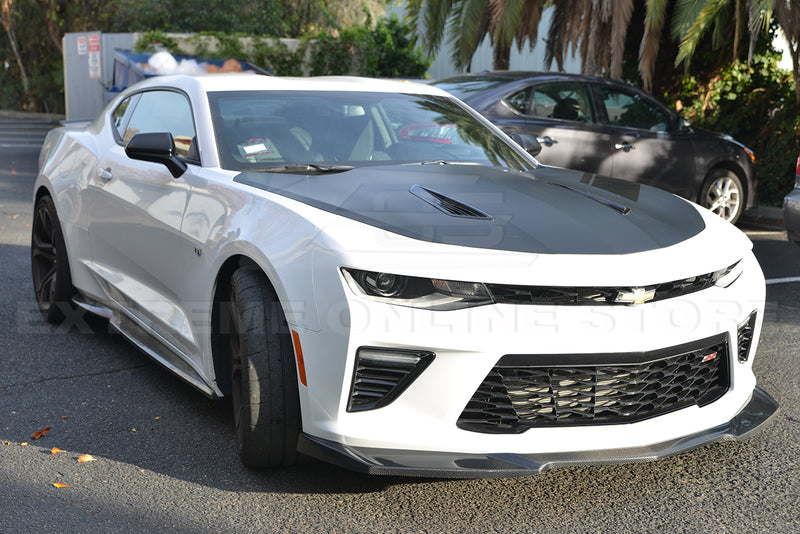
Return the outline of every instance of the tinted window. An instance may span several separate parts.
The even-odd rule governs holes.
[[[606,111],[609,124],[613,125],[659,132],[665,132],[669,130],[670,116],[654,102],[635,92],[613,87],[600,87],[600,92]]]
[[[168,91],[149,91],[142,94],[122,137],[123,143],[127,143],[135,134],[146,132],[169,132],[174,136],[177,155],[196,160],[196,147],[192,146],[195,136],[195,132],[190,105],[186,97],[179,93]]]
[[[541,84],[520,90],[506,97],[504,101],[508,106],[522,114],[529,116],[580,122],[594,122],[594,115],[587,89],[584,85],[567,82]]]
[[[470,163],[528,170],[534,165],[514,145],[506,142],[450,97],[359,92],[268,91],[209,93],[209,99],[222,167],[227,169],[242,170],[300,163],[343,164],[356,166],[422,162]]]

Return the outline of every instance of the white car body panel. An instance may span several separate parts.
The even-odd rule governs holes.
[[[414,452],[540,454],[643,448],[707,431],[733,420],[751,401],[756,383],[750,356],[745,362],[736,361],[737,329],[755,310],[757,318],[750,354],[755,354],[764,311],[764,279],[746,236],[708,211],[696,207],[706,228],[698,235],[666,247],[627,254],[553,254],[495,250],[418,240],[348,218],[282,195],[233,181],[239,172],[221,169],[207,92],[235,90],[356,90],[441,95],[435,88],[389,82],[330,78],[316,81],[222,75],[196,78],[164,77],[130,89],[119,98],[144,88],[171,87],[184,92],[192,102],[201,166],[189,162],[186,173],[175,179],[164,165],[127,158],[123,145],[113,141],[113,101],[91,128],[62,128],[47,136],[35,191],[46,191],[55,199],[63,228],[73,281],[89,308],[108,311],[112,323],[123,330],[133,322],[157,343],[130,333],[129,338],[208,395],[222,395],[215,372],[211,318],[218,275],[228,260],[241,256],[258,265],[274,287],[289,323],[302,345],[307,383],[299,386],[304,434],[348,447]],[[731,351],[731,388],[720,399],[702,407],[691,406],[633,423],[529,429],[521,433],[483,433],[461,429],[455,424],[473,394],[501,357],[510,354],[610,354],[654,351],[720,335],[727,334]],[[719,271],[742,260],[742,274],[729,288],[713,287],[676,298],[635,306],[566,306],[493,304],[449,311],[436,311],[390,304],[354,291],[340,271],[344,267],[425,278],[534,286],[643,287]],[[358,347],[420,348],[435,353],[435,359],[396,400],[378,409],[355,412],[347,410]],[[101,170],[114,176],[104,181]]]

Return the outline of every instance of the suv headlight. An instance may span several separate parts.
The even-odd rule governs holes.
[[[434,310],[453,310],[494,303],[490,293],[484,283],[457,281],[416,277],[347,268],[341,268],[342,272],[350,288],[355,292],[373,299],[397,305]]]

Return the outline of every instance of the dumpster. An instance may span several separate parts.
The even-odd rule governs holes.
[[[129,50],[115,49],[113,54],[114,64],[112,87],[109,92],[113,95],[142,80],[163,73],[150,67],[151,61],[155,55],[164,53],[149,54],[145,53],[135,53]],[[253,72],[268,75],[267,71],[246,61],[235,59],[221,60],[205,59],[189,56],[171,56],[179,66],[189,63],[205,72],[219,72],[223,69],[229,69],[226,71],[236,71]],[[174,72],[182,72],[181,69]],[[230,68],[232,64],[234,68]]]

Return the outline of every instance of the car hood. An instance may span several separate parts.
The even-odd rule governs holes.
[[[335,174],[303,175],[260,172],[240,173],[233,180],[360,222],[411,238],[442,244],[542,254],[629,254],[671,246],[695,236],[705,228],[703,218],[692,204],[671,194],[646,186],[600,176],[542,166],[528,173],[474,165],[455,164],[427,165],[412,164],[363,167]]]

